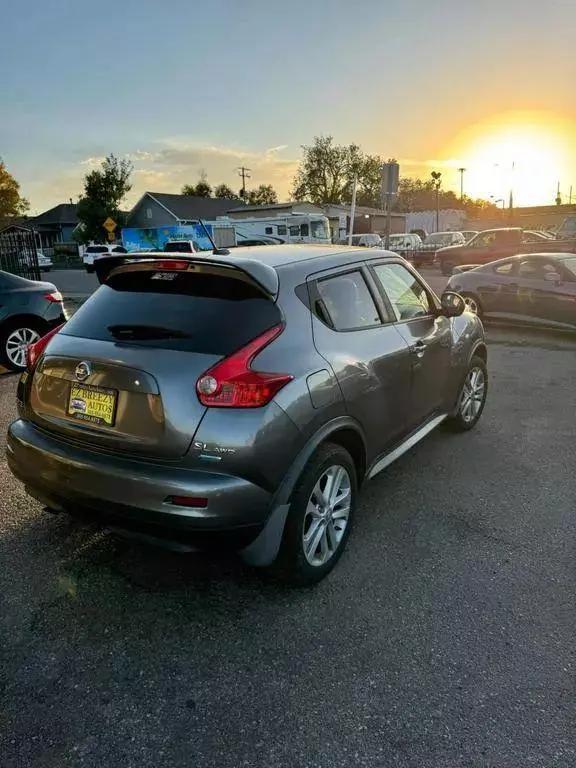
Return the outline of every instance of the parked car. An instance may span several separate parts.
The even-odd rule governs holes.
[[[407,258],[411,258],[414,251],[419,250],[422,246],[422,241],[419,235],[412,233],[404,233],[402,234],[391,234],[389,241],[389,250],[403,255]]]
[[[18,253],[17,260],[18,263],[22,269],[30,268],[34,262],[33,255],[34,251],[26,249]],[[45,256],[42,250],[35,250],[36,259],[41,272],[49,272],[53,266],[53,262],[49,257]]]
[[[558,253],[540,253],[536,254],[524,254],[500,260],[478,267],[457,267],[448,282],[447,289],[456,291],[462,295],[470,310],[483,317],[568,329],[576,329],[576,254]]]
[[[164,246],[163,251],[169,253],[196,253],[201,250],[199,247],[197,242],[190,240],[176,240],[172,241],[168,241]]]
[[[436,259],[444,275],[450,275],[456,265],[483,264],[521,253],[534,252],[576,252],[576,240],[567,240],[562,243],[557,241],[539,237],[534,237],[534,231],[526,232],[520,228],[500,228],[481,232],[468,243],[464,245],[443,248],[437,252]]]
[[[97,244],[87,246],[83,256],[83,262],[87,272],[92,274],[95,270],[94,265],[95,260],[110,254],[125,254],[129,251],[121,245],[109,244]]]
[[[464,238],[466,243],[467,243],[474,237],[478,234],[478,231],[474,230],[462,230],[461,234],[462,234]]]
[[[62,296],[53,284],[29,280],[0,270],[0,364],[12,370],[21,371],[26,368],[26,352],[28,346],[38,340],[47,332],[65,321]]]
[[[237,245],[236,247],[246,247],[270,245],[277,245],[283,242],[281,239],[273,237],[266,236],[256,237],[249,237],[238,236]]]
[[[438,232],[430,234],[425,238],[421,247],[413,255],[414,266],[418,267],[434,263],[436,253],[442,248],[449,246],[457,246],[464,245],[466,241],[461,232]]]
[[[571,215],[566,217],[558,228],[557,232],[555,234],[555,238],[558,240],[572,239],[576,238],[576,215]]]
[[[112,527],[148,536],[151,540],[239,548],[246,562],[271,569],[280,578],[300,584],[316,582],[330,571],[342,553],[352,525],[360,487],[445,420],[458,430],[470,430],[480,418],[487,393],[486,348],[482,324],[456,293],[444,293],[441,301],[403,258],[369,249],[283,245],[257,249],[236,249],[232,255],[149,259],[149,255],[98,263],[103,284],[56,334],[45,338],[31,347],[30,365],[18,388],[19,419],[10,426],[7,453],[9,466],[33,496],[53,510],[86,515]]]
[[[365,233],[361,234],[352,234],[352,245],[362,247],[379,248],[383,247],[383,241],[380,235],[376,233]],[[348,239],[344,237],[344,244],[347,244]]]

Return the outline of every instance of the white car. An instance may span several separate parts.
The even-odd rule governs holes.
[[[37,250],[36,255],[37,253],[37,259],[39,267],[41,272],[48,272],[53,268],[53,263],[51,259],[45,255],[41,250]]]
[[[371,247],[382,247],[383,243],[382,238],[376,233],[366,233],[360,234],[352,235],[352,246]]]
[[[103,256],[114,253],[119,254],[124,254],[128,253],[127,249],[122,246],[113,244],[95,244],[86,247],[83,257],[83,262],[87,272],[90,273],[94,272],[94,261]]]
[[[389,250],[400,253],[407,251],[411,251],[419,249],[422,245],[422,241],[419,235],[414,233],[398,233],[390,235],[390,241]]]

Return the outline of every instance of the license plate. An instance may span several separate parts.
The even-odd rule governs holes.
[[[117,396],[117,392],[110,389],[88,385],[72,384],[68,404],[68,415],[74,418],[95,424],[110,426],[114,425]]]

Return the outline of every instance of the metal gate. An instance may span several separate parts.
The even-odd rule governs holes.
[[[37,255],[36,236],[33,230],[18,230],[17,231],[0,233],[0,270],[24,277],[33,280],[40,280],[41,278]]]

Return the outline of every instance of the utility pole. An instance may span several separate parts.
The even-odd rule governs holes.
[[[439,218],[439,205],[440,207],[439,198],[439,194],[441,183],[441,172],[433,171],[432,170],[431,174],[433,181],[436,194],[436,231],[439,232],[440,231]]]
[[[557,192],[555,200],[556,205],[561,205],[562,199],[560,189],[560,181],[558,181],[557,186]]]
[[[572,204],[572,192],[573,188],[571,184],[569,190],[569,204]]]
[[[248,172],[252,169],[242,166],[237,169],[238,174],[242,179],[242,188],[241,195],[244,202],[246,202],[246,179],[252,178],[250,173]]]
[[[458,172],[460,173],[460,199],[462,202],[464,195],[464,174],[466,170],[466,168],[462,167],[463,168],[458,168]]]
[[[353,187],[351,207],[350,216],[350,222],[348,238],[348,245],[351,246],[354,227],[355,212],[356,208],[357,184],[357,178],[355,175],[353,182]]]
[[[509,216],[511,220],[513,218],[513,214],[514,202],[513,195],[514,175],[515,163],[513,160],[511,168],[511,177],[509,197]]]

